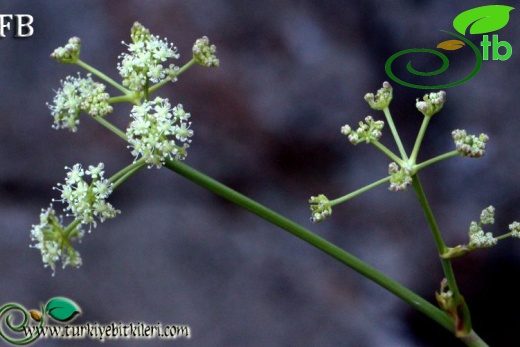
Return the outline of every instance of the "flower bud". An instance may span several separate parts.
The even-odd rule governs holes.
[[[81,39],[77,37],[72,37],[64,47],[59,47],[55,49],[51,56],[56,61],[61,63],[72,64],[76,63],[79,59],[81,47]]]
[[[385,81],[382,88],[378,90],[375,97],[373,93],[367,93],[364,98],[371,107],[376,110],[382,110],[388,107],[391,101],[393,96],[392,94],[393,90],[390,84],[386,81]]]

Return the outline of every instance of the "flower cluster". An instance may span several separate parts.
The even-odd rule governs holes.
[[[121,76],[123,77],[122,85],[134,91],[142,91],[149,81],[157,83],[166,79],[175,80],[178,67],[173,64],[167,66],[163,65],[167,60],[173,58],[178,59],[179,55],[175,46],[165,40],[153,35],[139,23],[135,22],[131,31],[131,35],[133,43],[127,44],[129,53],[122,53],[119,57],[121,60],[117,67]]]
[[[320,222],[324,220],[331,215],[332,211],[331,205],[328,199],[325,195],[321,194],[317,196],[312,196],[309,201],[312,214],[310,219],[313,223]]]
[[[426,117],[430,117],[439,112],[443,106],[446,100],[446,94],[444,91],[440,91],[436,93],[425,94],[422,101],[416,100],[416,106],[419,111]]]
[[[359,128],[354,131],[349,125],[344,125],[341,129],[341,133],[347,136],[350,142],[355,145],[363,141],[367,143],[374,141],[378,141],[382,135],[381,131],[384,126],[384,121],[374,121],[373,117],[368,116],[365,118],[365,122],[361,121],[359,123]]]
[[[64,268],[68,265],[75,267],[81,266],[82,262],[80,254],[71,246],[71,242],[77,240],[81,240],[84,235],[84,232],[78,224],[65,229],[62,224],[62,218],[57,216],[55,211],[52,206],[46,209],[42,209],[40,216],[40,224],[32,226],[31,233],[31,240],[37,243],[29,247],[35,248],[40,250],[44,267],[50,266],[54,273],[56,267],[56,263],[61,259],[63,267]]]
[[[398,191],[405,191],[412,182],[412,179],[409,171],[404,168],[400,168],[395,162],[389,164],[388,172],[391,176],[390,181],[390,185],[389,190],[397,192]]]
[[[208,67],[219,67],[219,60],[216,56],[216,45],[210,45],[208,37],[204,36],[201,38],[196,40],[194,45],[192,49],[193,55],[194,60],[200,65]]]
[[[100,163],[96,166],[89,166],[88,170],[84,170],[80,164],[76,164],[71,168],[65,168],[69,170],[64,184],[59,183],[54,189],[61,191],[61,200],[58,201],[68,204],[64,211],[70,211],[77,221],[78,219],[82,224],[97,225],[95,217],[101,222],[116,216],[120,211],[115,209],[111,204],[105,201],[112,192],[112,184],[109,180],[104,178],[104,163]],[[91,177],[91,184],[87,183],[83,178],[86,175]]]
[[[55,49],[51,56],[56,61],[61,63],[72,64],[76,63],[79,59],[81,47],[81,42],[80,38],[76,37],[72,37],[64,47],[59,47]]]
[[[367,93],[364,98],[371,107],[376,110],[383,110],[388,107],[392,99],[393,95],[393,90],[390,84],[386,81],[385,81],[382,88],[378,90],[375,97],[373,93]]]
[[[54,120],[53,128],[58,129],[68,129],[73,132],[77,132],[77,126],[79,123],[79,115],[82,110],[92,116],[105,116],[114,110],[109,103],[109,94],[105,92],[106,85],[93,81],[89,73],[86,78],[81,78],[79,72],[77,77],[68,76],[61,83],[62,88],[57,91],[52,104],[47,103]]]
[[[469,157],[475,158],[482,157],[485,153],[486,144],[489,140],[489,137],[485,134],[481,133],[478,137],[474,135],[467,135],[465,130],[456,129],[452,132],[452,136],[455,142],[456,148],[459,153],[464,156]]]
[[[497,239],[493,237],[492,232],[483,232],[482,225],[490,224],[494,224],[494,219],[495,209],[493,206],[489,206],[482,211],[479,222],[471,221],[469,229],[469,237],[470,241],[468,245],[470,249],[473,248],[478,248],[491,247],[497,244]]]
[[[189,146],[190,138],[193,134],[193,130],[190,129],[191,122],[186,121],[190,118],[190,113],[185,112],[182,105],[180,104],[172,108],[168,100],[158,97],[151,101],[147,101],[142,104],[133,107],[131,113],[133,119],[128,128],[126,134],[128,139],[129,145],[132,149],[132,154],[137,158],[141,155],[150,166],[154,165],[159,169],[166,159],[184,159],[187,154],[186,150]],[[182,147],[178,146],[173,138],[183,143]]]
[[[520,223],[516,221],[512,223],[509,226],[510,233],[512,237],[520,238]]]

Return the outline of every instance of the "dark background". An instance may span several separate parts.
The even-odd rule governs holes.
[[[432,301],[443,275],[429,231],[412,190],[399,194],[380,187],[335,208],[330,219],[316,226],[309,222],[308,198],[321,192],[334,199],[387,175],[388,159],[372,146],[352,146],[339,130],[346,123],[354,125],[369,113],[380,120],[384,115],[370,109],[363,99],[365,92],[375,92],[387,78],[383,64],[394,53],[407,48],[434,48],[439,42],[453,38],[439,30],[453,31],[452,20],[466,9],[489,4],[484,1],[165,1],[0,1],[0,14],[27,13],[34,16],[34,36],[15,40],[10,32],[0,43],[0,303],[17,302],[31,309],[55,296],[65,296],[79,303],[84,313],[74,322],[137,322],[190,325],[192,340],[108,341],[105,346],[162,346],[454,346],[458,343],[450,334],[384,290],[300,240],[165,169],[142,170],[117,190],[109,199],[123,214],[95,228],[77,247],[85,264],[79,269],[58,269],[55,276],[43,268],[39,251],[29,248],[31,225],[38,223],[39,211],[58,195],[51,188],[65,179],[64,166],[104,163],[109,177],[134,159],[122,141],[84,115],[77,134],[51,129],[52,119],[45,103],[51,102],[60,80],[81,69],[52,62],[48,55],[74,35],[82,38],[82,59],[117,80],[117,57],[125,48],[120,41],[130,42],[129,29],[135,20],[179,47],[180,65],[190,59],[193,41],[206,34],[218,47],[219,69],[192,68],[158,94],[184,106],[191,113],[195,134],[186,163],[281,213],[335,243]],[[514,47],[509,61],[485,61],[478,75],[466,83],[447,90],[448,103],[430,124],[420,156],[423,160],[453,149],[451,130],[462,127],[470,133],[486,132],[491,139],[484,159],[453,158],[421,172],[422,182],[448,246],[467,242],[467,226],[491,203],[497,208],[497,221],[491,230],[500,235],[513,220],[520,220],[519,151],[519,79],[520,17],[515,9],[508,25],[497,33]],[[476,331],[493,346],[513,345],[520,320],[517,278],[520,273],[519,240],[508,239],[492,249],[479,251],[453,262],[461,290],[469,303]],[[410,150],[423,117],[413,105],[425,92],[395,84],[391,109],[406,148]],[[472,71],[474,60],[468,47],[452,54],[451,73],[440,78],[455,79]],[[129,105],[117,105],[109,119],[123,128],[128,124]],[[71,341],[51,340],[37,342],[42,346],[65,346]],[[390,130],[385,128],[382,142],[392,147]],[[75,345],[98,345],[98,341],[80,340]],[[437,69],[438,60],[421,60]],[[477,46],[481,37],[468,35]]]

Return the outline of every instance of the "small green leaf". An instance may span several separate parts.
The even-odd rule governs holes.
[[[81,309],[76,303],[71,300],[67,298],[61,297],[55,297],[48,301],[45,307],[45,313],[46,313],[56,320],[62,322],[66,322],[70,321],[77,315],[81,313]]]
[[[437,47],[445,50],[456,50],[461,48],[465,45],[463,41],[457,40],[447,40],[438,44]]]
[[[509,22],[509,12],[515,8],[503,5],[487,5],[485,6],[477,7],[460,13],[453,21],[453,25],[456,30],[463,35],[465,35],[466,29],[470,26],[470,34],[484,34],[498,30],[504,27]]]

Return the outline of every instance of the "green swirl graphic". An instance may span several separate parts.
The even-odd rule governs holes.
[[[391,65],[395,59],[405,54],[412,53],[426,53],[433,54],[442,59],[443,64],[439,69],[429,72],[422,72],[415,69],[411,66],[411,61],[409,61],[406,67],[410,73],[420,76],[433,76],[445,72],[449,66],[449,60],[446,55],[438,51],[432,49],[422,48],[409,49],[398,52],[392,55],[385,63],[385,71],[392,80],[400,84],[411,88],[422,89],[436,89],[449,88],[464,83],[475,76],[481,68],[483,59],[480,51],[474,44],[463,36],[458,34],[442,30],[441,31],[458,38],[471,47],[475,54],[476,58],[475,67],[469,75],[458,81],[451,83],[439,85],[420,85],[407,82],[399,78],[392,72]]]
[[[29,321],[30,316],[27,310],[23,306],[16,304],[12,303],[8,303],[0,308],[0,337],[9,343],[16,345],[26,345],[31,343],[35,341],[39,336],[37,333],[29,336],[25,336],[24,329],[30,326]],[[23,319],[21,323],[17,325],[12,323],[12,315],[7,313],[13,310],[19,311],[22,313]],[[6,314],[5,321],[5,325],[10,331],[15,333],[24,334],[25,338],[13,338],[6,334],[4,330],[3,317]],[[44,323],[44,319],[43,316],[38,326],[42,327]]]

